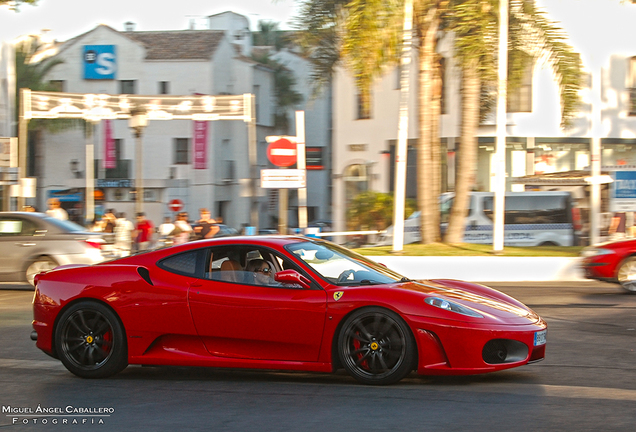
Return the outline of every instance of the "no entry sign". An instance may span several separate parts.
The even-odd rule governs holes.
[[[169,202],[168,206],[171,211],[176,212],[181,211],[183,208],[183,203],[181,200],[177,199],[174,199]]]
[[[267,149],[267,156],[271,163],[280,167],[288,167],[294,165],[297,161],[297,144],[285,138],[281,138],[271,143],[270,143]]]

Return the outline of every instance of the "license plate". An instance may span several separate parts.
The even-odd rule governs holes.
[[[541,330],[543,331],[539,331],[534,334],[534,346],[538,346],[546,344],[547,336],[547,330]]]

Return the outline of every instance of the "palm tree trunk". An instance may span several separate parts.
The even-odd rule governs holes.
[[[433,63],[435,56],[435,40],[438,24],[437,18],[427,23],[419,50],[420,73],[419,78],[419,126],[420,130],[418,152],[418,204],[421,214],[420,220],[422,243],[426,244],[435,242],[439,224],[435,224],[436,205],[437,198],[433,183],[432,136],[433,112],[432,108],[433,88]],[[432,15],[429,10],[428,16]]]
[[[469,193],[474,183],[477,152],[477,140],[476,136],[479,120],[479,98],[481,81],[478,72],[478,59],[471,59],[463,70],[462,109],[462,120],[460,145],[458,153],[458,163],[456,174],[455,199],[451,210],[448,227],[445,238],[446,243],[456,244],[462,242],[465,229],[465,218],[468,213]]]
[[[434,63],[433,88],[433,94],[431,106],[432,115],[431,136],[432,187],[433,193],[432,200],[430,204],[433,210],[431,216],[431,228],[434,234],[434,241],[438,243],[441,239],[440,228],[440,220],[439,197],[442,191],[441,184],[441,146],[439,128],[441,113],[441,94],[442,86],[440,72],[441,72],[439,63],[436,59]]]

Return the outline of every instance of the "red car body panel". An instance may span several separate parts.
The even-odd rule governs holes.
[[[535,333],[547,329],[546,323],[526,306],[506,295],[485,286],[452,280],[412,281],[381,285],[341,286],[330,284],[303,261],[289,253],[283,246],[309,240],[299,237],[266,237],[226,238],[194,242],[96,265],[55,270],[38,276],[34,301],[34,328],[37,333],[37,347],[56,357],[53,340],[57,318],[65,308],[79,300],[92,299],[109,306],[120,319],[126,334],[129,364],[138,364],[253,368],[332,372],[339,364],[334,348],[340,326],[353,311],[369,306],[385,308],[399,314],[408,325],[417,345],[418,359],[417,372],[421,374],[442,375],[474,374],[507,369],[543,359],[546,345],[534,346]],[[235,284],[174,274],[156,265],[160,260],[180,252],[198,248],[234,244],[244,244],[268,248],[294,261],[312,282],[312,289],[288,289]],[[499,364],[487,364],[482,357],[483,346],[494,339],[511,339],[525,345],[528,353],[517,361]],[[483,318],[460,315],[426,304],[423,299],[432,296],[444,297],[479,312]],[[147,269],[148,277],[142,276]]]
[[[586,257],[582,258],[581,264],[584,270],[586,278],[612,282],[617,282],[617,272],[622,262],[627,258],[636,255],[636,239],[628,240],[599,244],[596,248],[609,250],[611,253]]]

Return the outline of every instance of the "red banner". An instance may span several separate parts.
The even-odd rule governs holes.
[[[194,125],[194,169],[207,169],[207,151],[208,129],[208,121],[193,121]]]
[[[104,124],[104,152],[103,165],[104,169],[113,169],[117,167],[116,152],[115,142],[113,138],[112,124],[112,120],[108,119],[103,120]]]

